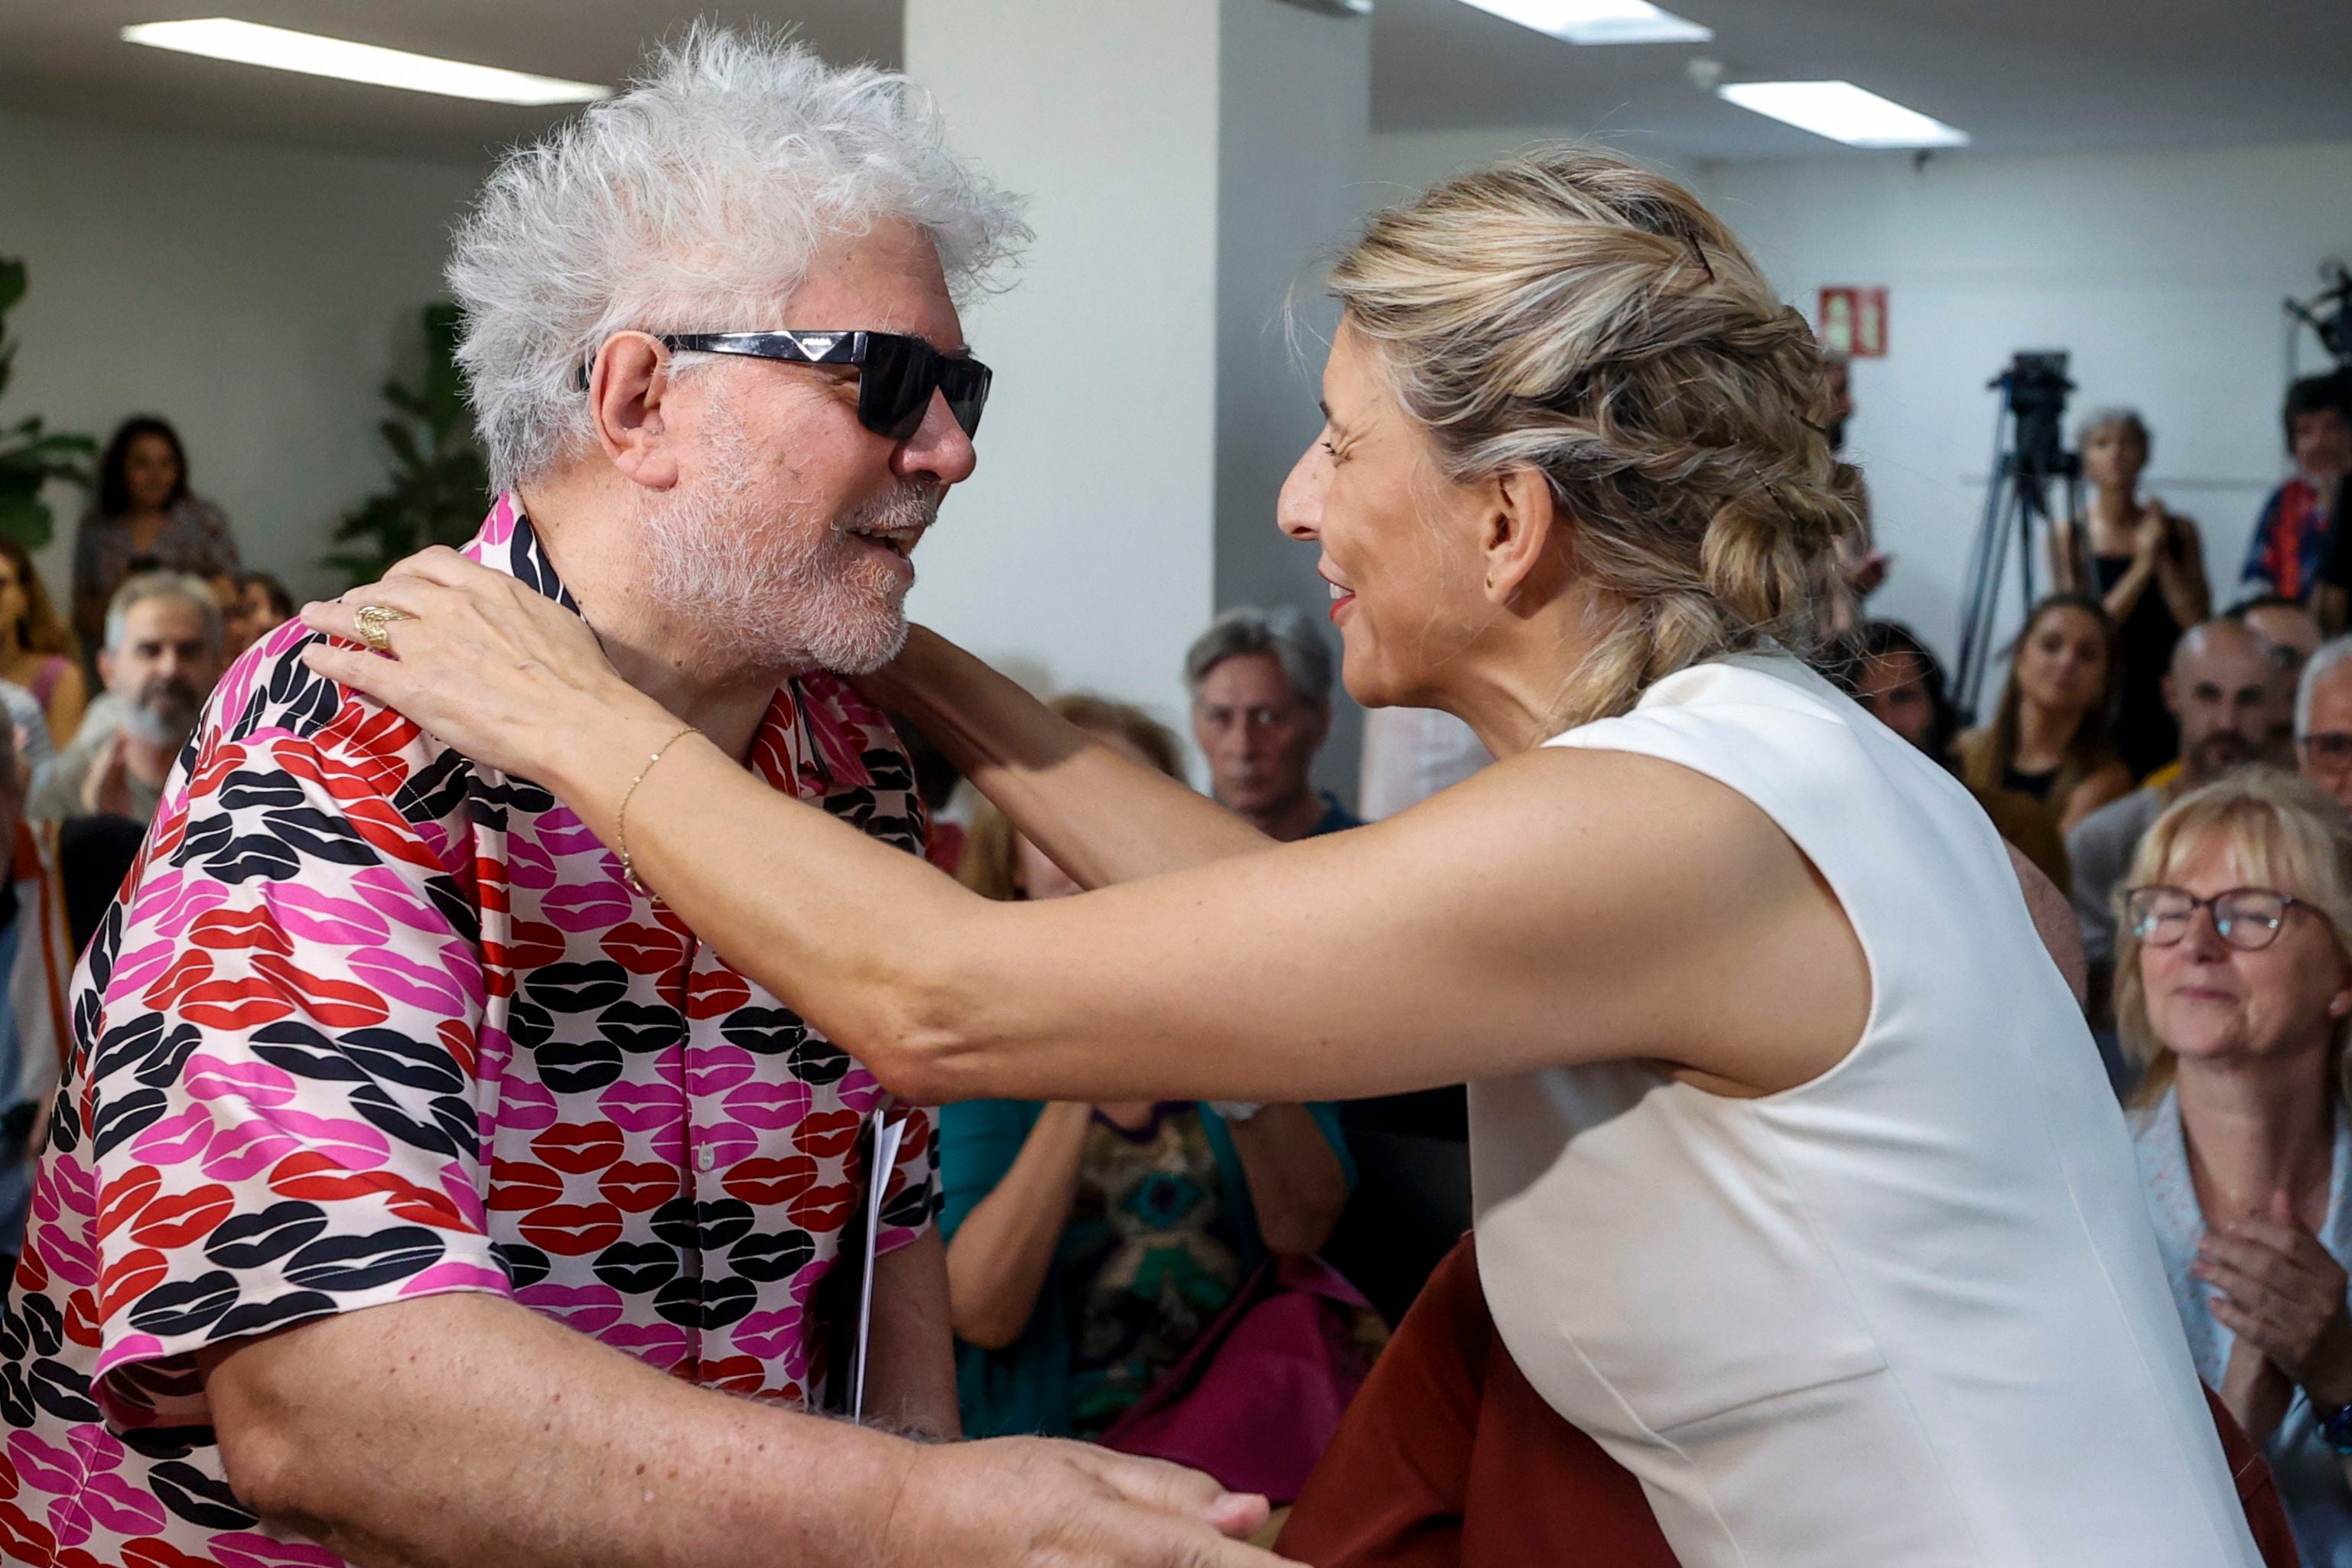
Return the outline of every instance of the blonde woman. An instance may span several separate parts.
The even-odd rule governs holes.
[[[2265,1448],[2305,1563],[2314,1568],[2352,1568],[2352,1326],[2344,1262],[2352,1256],[2352,1130],[2346,1114],[2345,1047],[2352,1024],[2352,822],[2320,787],[2281,771],[2254,767],[2183,796],[2159,817],[2142,840],[2126,887],[2118,892],[2117,1015],[2126,1047],[2146,1071],[2137,1099],[2137,1144],[2151,1215],[2194,1361],[2250,1436]]]
[[[978,786],[1088,893],[1046,902],[993,903],[751,783],[724,754],[681,727],[611,673],[579,619],[441,552],[308,620],[354,639],[362,604],[397,611],[386,658],[321,641],[312,668],[383,699],[484,761],[551,787],[692,923],[900,1089],[925,1098],[1318,1100],[1469,1081],[1481,1279],[1502,1338],[1541,1395],[1637,1474],[1685,1568],[2120,1563],[2158,1568],[2256,1561],[2149,1235],[2129,1144],[2073,996],[2037,939],[2002,843],[1958,783],[1799,663],[1815,584],[1855,527],[1827,442],[1819,350],[1732,236],[1680,186],[1613,156],[1560,148],[1459,177],[1375,218],[1331,275],[1342,312],[1321,387],[1327,424],[1285,484],[1279,525],[1317,552],[1360,702],[1437,707],[1465,720],[1500,762],[1391,820],[1281,847],[1054,716],[971,658],[921,632],[868,686],[946,747]]]

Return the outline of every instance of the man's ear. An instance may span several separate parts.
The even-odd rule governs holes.
[[[1496,605],[1507,605],[1538,571],[1567,522],[1546,476],[1532,468],[1516,468],[1489,479],[1479,540],[1487,598]]]
[[[2176,683],[2172,675],[2168,672],[2160,678],[2159,688],[2161,700],[2168,711],[2177,719],[2179,714]]]
[[[624,331],[606,340],[592,371],[588,395],[598,445],[617,470],[649,489],[665,490],[677,483],[678,466],[672,444],[667,437],[666,401],[674,395],[676,384],[667,351],[648,333]]]
[[[97,654],[96,662],[102,684],[109,689],[112,689],[114,682],[115,656],[112,649],[102,647]]]

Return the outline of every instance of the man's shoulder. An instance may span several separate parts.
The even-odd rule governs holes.
[[[301,654],[323,637],[290,623],[240,657],[216,687],[185,763],[189,798],[230,792],[240,774],[277,771],[302,776],[345,804],[373,795],[389,801],[411,822],[449,817],[464,810],[473,763],[398,711],[310,670]]]

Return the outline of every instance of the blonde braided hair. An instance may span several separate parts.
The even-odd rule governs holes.
[[[1626,608],[1571,677],[1556,715],[1565,726],[1627,711],[1650,683],[1706,659],[1774,640],[1801,651],[1811,646],[1844,542],[1860,529],[1856,479],[1828,449],[1828,384],[1820,348],[1801,314],[1780,304],[1759,268],[1726,227],[1682,186],[1616,155],[1566,145],[1538,149],[1449,181],[1375,217],[1331,273],[1345,321],[1371,343],[1404,410],[1430,434],[1445,473],[1456,482],[1526,468],[1543,473],[1571,523],[1578,564],[1587,581]]]

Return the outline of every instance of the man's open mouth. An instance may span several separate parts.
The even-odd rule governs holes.
[[[924,531],[920,528],[894,530],[865,529],[852,527],[847,531],[852,535],[884,548],[903,558],[908,557]]]

